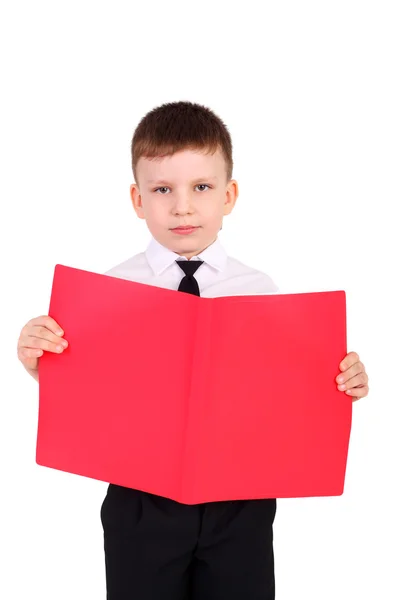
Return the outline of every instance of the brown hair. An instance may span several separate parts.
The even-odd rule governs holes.
[[[136,168],[140,157],[152,158],[171,155],[178,151],[186,149],[202,150],[213,154],[219,147],[225,159],[227,168],[227,181],[232,178],[233,163],[232,154],[232,143],[230,134],[224,122],[210,109],[202,105],[187,101],[177,101],[163,104],[151,110],[140,121],[133,135],[131,144],[132,168],[135,180],[137,172]]]

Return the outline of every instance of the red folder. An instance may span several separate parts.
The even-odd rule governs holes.
[[[188,504],[225,500],[312,496],[335,496],[343,493],[352,415],[352,399],[336,389],[335,379],[346,350],[346,308],[344,291],[203,298],[57,264],[54,273],[49,313],[64,329],[69,346],[61,355],[46,352],[39,361],[39,410],[36,461],[40,465],[144,491]]]

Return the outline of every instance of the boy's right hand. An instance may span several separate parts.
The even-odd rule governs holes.
[[[39,359],[44,351],[60,353],[68,346],[68,342],[63,339],[64,332],[55,320],[48,316],[42,315],[29,321],[22,329],[18,340],[17,351],[19,359],[27,370],[32,374],[38,370]]]

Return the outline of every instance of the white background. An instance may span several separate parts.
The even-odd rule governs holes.
[[[1,217],[1,388],[0,393],[2,597],[12,600],[25,598],[86,600],[105,598],[105,572],[100,508],[108,484],[35,465],[38,387],[16,359],[16,347],[20,329],[30,318],[47,313],[54,266],[57,262],[101,273],[143,249],[149,238],[144,223],[135,217],[129,198],[131,137],[139,119],[149,110],[165,101],[190,100],[206,104],[221,116],[230,129],[234,146],[234,177],[239,181],[239,201],[233,214],[225,220],[221,238],[231,255],[270,274],[282,291],[346,290],[348,314],[348,349],[358,351],[370,377],[370,396],[353,404],[353,422],[344,495],[340,497],[279,500],[275,524],[276,600],[399,599],[399,366],[399,238],[400,94],[399,89],[400,57],[398,3],[385,1],[214,2],[31,2],[11,1],[0,4],[1,96]]]

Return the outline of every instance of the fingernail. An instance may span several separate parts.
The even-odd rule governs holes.
[[[338,389],[342,391],[344,390],[346,386],[342,384],[343,385],[339,385],[338,388]]]
[[[68,344],[67,340],[62,340],[62,345],[65,347],[67,347]]]
[[[56,350],[59,352],[63,351],[63,347],[61,345],[57,345],[59,346],[56,346]]]
[[[64,332],[62,330],[58,330],[57,329],[56,334],[60,336],[63,335]]]

